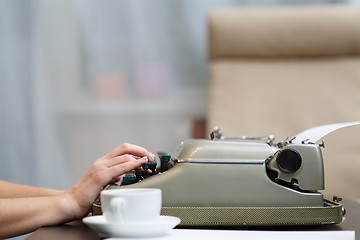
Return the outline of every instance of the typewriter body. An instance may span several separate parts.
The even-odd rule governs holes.
[[[173,155],[162,152],[158,152],[158,158],[152,163],[143,164],[143,169],[125,174],[121,185],[114,185],[109,188],[162,188],[162,215],[170,215],[180,217],[182,221],[180,226],[271,226],[296,225],[319,225],[339,223],[343,220],[344,210],[336,197],[331,201],[325,199],[319,191],[324,189],[324,169],[321,148],[325,143],[316,144],[307,139],[301,141],[294,138],[275,143],[274,136],[226,138],[222,136],[221,129],[216,128],[211,135],[211,139],[191,139],[181,142]],[[100,203],[96,202],[94,206],[94,214],[100,214]]]

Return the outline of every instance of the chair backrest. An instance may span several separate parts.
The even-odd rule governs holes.
[[[360,9],[346,6],[335,6],[331,7],[257,8],[221,9],[210,12],[208,21],[209,39],[209,86],[207,124],[207,131],[210,132],[214,126],[222,126],[225,136],[254,135],[274,134],[278,141],[293,136],[306,129],[325,124],[360,120]],[[326,146],[323,150],[325,169],[325,195],[336,195],[360,199],[360,178],[358,172],[360,168],[360,127],[350,127],[328,135],[325,139]]]

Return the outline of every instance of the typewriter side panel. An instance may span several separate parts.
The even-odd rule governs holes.
[[[190,163],[177,163],[173,168],[163,173],[151,177],[143,181],[122,187],[127,188],[138,188],[145,187],[158,188],[162,189],[163,199],[163,207],[201,207],[205,206],[228,207],[290,207],[313,206],[324,206],[323,196],[319,193],[301,192],[276,184],[267,177],[265,164],[212,164]]]
[[[278,173],[277,178],[290,183],[295,180],[297,183],[300,189],[312,191],[317,190],[324,190],[324,171],[323,160],[321,150],[319,146],[314,144],[290,144],[280,151],[278,151],[268,164],[269,169],[273,170]],[[286,151],[295,152],[299,155],[299,160],[301,163],[300,168],[293,172],[282,171],[279,165],[279,161],[281,158],[281,153],[284,153]],[[290,157],[287,160],[287,162],[295,160]]]

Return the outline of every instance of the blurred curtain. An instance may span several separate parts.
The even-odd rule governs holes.
[[[25,183],[34,184],[35,180],[33,175],[36,170],[34,163],[34,131],[32,127],[33,121],[33,105],[32,98],[34,93],[30,90],[33,88],[31,74],[31,25],[30,2],[24,1],[0,1],[0,157],[1,161],[0,174],[0,179],[11,180]]]
[[[36,0],[31,1],[17,0],[2,0],[0,5],[0,156],[1,160],[0,179],[48,187],[61,188],[70,187],[84,173],[94,160],[124,141],[141,145],[152,151],[173,151],[179,142],[191,136],[191,121],[205,115],[207,83],[206,57],[207,53],[206,14],[211,8],[256,5],[313,4],[339,3],[343,1],[291,1],[201,0],[197,1],[185,0],[142,0],[102,1],[90,0],[58,1]]]

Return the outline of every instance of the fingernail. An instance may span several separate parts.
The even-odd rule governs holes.
[[[155,157],[155,155],[151,152],[149,152],[149,156],[148,159],[150,162],[154,161]]]

